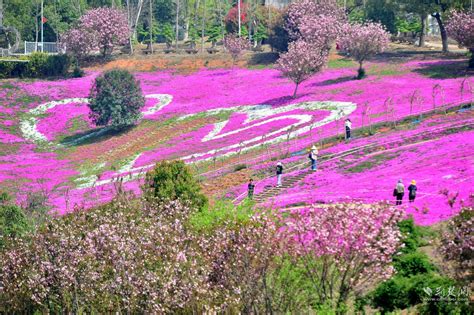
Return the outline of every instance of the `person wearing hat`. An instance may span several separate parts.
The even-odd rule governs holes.
[[[318,151],[317,147],[313,145],[309,154],[309,156],[308,156],[311,162],[311,169],[312,171],[316,171],[317,167],[317,157]]]
[[[393,194],[396,198],[396,205],[401,205],[403,199],[405,187],[402,181],[402,179],[399,179],[397,184],[394,190]]]
[[[277,187],[280,187],[282,183],[283,166],[281,162],[278,162],[276,167],[277,183]]]
[[[415,180],[412,180],[411,183],[408,188],[409,192],[409,202],[411,203],[415,201],[417,188]]]

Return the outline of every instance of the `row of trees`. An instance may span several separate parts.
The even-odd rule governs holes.
[[[109,7],[126,11],[127,22],[132,34],[130,43],[137,40],[142,42],[162,40],[174,41],[178,38],[195,43],[200,40],[204,42],[204,37],[213,37],[214,41],[222,39],[225,32],[233,32],[248,38],[256,44],[274,35],[276,25],[280,19],[282,12],[274,8],[262,6],[260,2],[255,0],[240,1],[206,0],[66,0],[62,1],[52,0],[44,0],[44,14],[48,21],[44,25],[46,41],[57,41],[61,34],[74,27],[81,16],[91,9],[99,7]],[[427,17],[431,15],[438,23],[443,41],[443,50],[448,51],[447,40],[446,20],[451,9],[462,10],[470,9],[471,4],[470,0],[404,0],[400,1],[382,0],[337,0],[338,5],[344,10],[350,20],[361,22],[369,21],[380,22],[391,33],[414,31],[420,35],[420,45],[424,44]],[[40,15],[42,0],[10,0],[3,5],[4,25],[16,27],[25,40],[38,40],[41,26]]]

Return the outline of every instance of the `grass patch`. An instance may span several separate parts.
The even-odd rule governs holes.
[[[340,59],[330,60],[328,63],[328,68],[335,69],[346,68],[355,67],[356,65],[357,64],[353,61],[352,60],[343,58],[344,59]]]
[[[0,89],[18,89],[18,87],[9,82],[7,82],[3,83],[0,87]]]
[[[395,158],[399,156],[399,153],[383,153],[374,156],[365,161],[364,161],[346,169],[347,172],[352,173],[360,173],[367,170],[380,165],[387,161]]]

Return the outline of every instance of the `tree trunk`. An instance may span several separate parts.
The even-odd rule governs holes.
[[[474,48],[470,48],[469,50],[471,54],[471,56],[469,62],[469,67],[470,69],[474,69]]]
[[[448,38],[445,26],[442,20],[441,16],[439,12],[437,12],[431,15],[437,20],[437,21],[440,31],[440,33],[442,41],[442,51],[445,53],[449,51],[448,46]]]
[[[204,39],[205,33],[206,15],[206,2],[207,1],[203,0],[203,12],[201,30],[201,53],[205,52],[204,51]]]
[[[424,47],[425,45],[426,26],[427,18],[427,14],[424,13],[420,15],[421,20],[421,29],[420,36],[419,47]]]
[[[298,88],[299,84],[300,83],[296,83],[293,95],[293,98],[296,98]]]

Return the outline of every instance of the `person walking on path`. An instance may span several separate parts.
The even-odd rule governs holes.
[[[415,201],[417,188],[415,180],[412,180],[410,185],[408,186],[409,196],[409,202],[411,203]]]
[[[254,192],[255,186],[254,182],[253,184],[253,180],[251,177],[248,184],[248,197],[249,199],[253,199]]]
[[[402,179],[399,179],[397,184],[394,190],[393,194],[396,198],[396,205],[401,205],[402,203],[403,198],[405,189],[405,187],[402,181]]]
[[[282,184],[282,182],[283,166],[281,162],[278,162],[276,167],[277,183],[277,187],[280,187]]]
[[[317,147],[313,145],[309,154],[309,158],[311,162],[311,169],[312,171],[316,171],[317,169],[317,159],[318,151]]]
[[[345,121],[345,138],[346,140],[350,140],[351,138],[351,133],[352,123],[350,119],[348,117]]]

